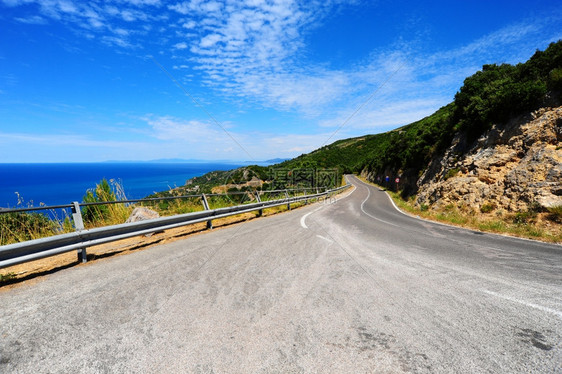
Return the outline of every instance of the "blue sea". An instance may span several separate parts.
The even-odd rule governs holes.
[[[48,164],[0,164],[0,207],[7,208],[17,208],[18,200],[17,192],[25,207],[29,205],[38,206],[42,203],[48,205],[70,204],[73,200],[81,202],[87,190],[92,188],[104,178],[118,181],[124,188],[125,194],[128,199],[138,199],[143,198],[153,193],[184,185],[187,179],[217,170],[230,170],[244,165],[225,163],[70,163]]]

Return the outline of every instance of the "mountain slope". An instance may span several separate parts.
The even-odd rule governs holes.
[[[460,157],[466,153],[474,151],[479,138],[492,128],[500,130],[509,124],[511,119],[525,114],[542,107],[559,105],[562,86],[562,41],[550,45],[545,51],[537,51],[527,62],[515,65],[485,65],[482,70],[467,78],[457,94],[454,101],[431,115],[421,120],[386,133],[343,140],[278,165],[284,167],[298,167],[309,166],[326,168],[337,167],[343,172],[361,172],[372,181],[382,182],[387,175],[393,178],[400,175],[402,192],[404,196],[415,194],[420,187],[420,181],[429,166],[442,158],[454,139],[456,156]],[[426,177],[421,184],[431,182]]]
[[[540,208],[551,208],[562,205],[562,149],[560,145],[562,138],[562,106],[555,108],[541,108],[530,115],[518,116],[503,126],[494,126],[487,132],[465,152],[459,152],[458,148],[462,141],[462,136],[455,138],[443,157],[433,161],[418,182],[419,189],[416,201],[418,205],[435,205],[439,208],[444,208],[450,204],[469,206],[481,210],[502,210],[516,212],[523,212]]]
[[[211,173],[190,181],[190,185],[200,185],[204,191],[221,184],[243,185],[254,177],[267,182],[259,188],[282,188],[306,185],[307,181],[294,179],[294,170],[335,169],[340,175],[344,173],[361,173],[372,181],[382,183],[388,175],[393,181],[395,177],[401,177],[400,188],[403,196],[412,196],[422,189],[427,190],[426,185],[452,177],[458,172],[457,167],[434,169],[447,158],[446,164],[468,158],[467,153],[476,153],[485,145],[494,148],[494,133],[501,132],[512,124],[514,118],[528,119],[531,112],[542,107],[555,107],[560,105],[560,93],[562,89],[562,40],[552,44],[544,51],[537,51],[527,62],[515,65],[484,65],[482,70],[467,78],[452,102],[425,118],[395,130],[384,133],[340,140],[309,153],[269,167],[252,166],[221,173]],[[423,202],[435,203],[435,199],[426,198]],[[556,142],[553,153],[557,154],[559,147]]]

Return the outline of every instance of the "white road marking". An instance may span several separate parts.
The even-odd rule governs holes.
[[[323,208],[325,206],[323,205],[312,211],[306,214],[301,217],[300,223],[303,228],[308,229],[308,227],[306,224],[306,218],[313,213]],[[348,197],[356,190],[356,186],[353,186],[351,191],[346,195],[340,198],[337,198],[336,196],[336,202],[337,202]]]
[[[342,197],[338,198],[336,196],[336,202],[337,202],[346,198],[352,195],[352,193],[356,190],[356,186],[354,185],[353,184],[351,191],[346,195]]]
[[[483,292],[490,295],[510,301],[525,305],[532,308],[557,315],[558,317],[562,319],[562,312],[557,310],[524,301],[510,296],[504,295],[492,291],[484,290],[480,290]]]
[[[364,205],[370,197],[370,190],[369,186],[366,186],[368,191],[368,195],[366,199],[361,203],[361,211],[365,214],[373,219],[374,219],[392,226],[399,227],[398,225],[394,224],[376,217],[368,213],[364,210]]]
[[[334,242],[330,239],[320,235],[316,235],[317,237],[326,241],[330,243],[332,243]]]
[[[308,229],[308,227],[305,222],[307,217],[313,213],[314,213],[319,210],[323,208],[323,206],[321,206],[319,207],[311,212],[310,212],[306,214],[301,217],[300,223],[303,228]]]
[[[507,234],[498,233],[483,231],[476,229],[449,224],[442,222],[425,219],[417,215],[412,214],[404,211],[397,207],[391,196],[389,195],[387,191],[383,190],[392,204],[397,211],[406,216],[423,222],[446,227],[468,231],[474,231],[479,232],[486,235],[497,236],[503,238],[526,241],[530,241],[536,243],[545,243],[538,240],[527,238],[521,237],[517,237]],[[365,182],[361,181],[362,183],[366,184]]]

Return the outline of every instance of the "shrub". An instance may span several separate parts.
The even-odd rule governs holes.
[[[450,169],[445,173],[444,178],[444,180],[446,180],[455,176],[459,173],[460,169],[456,168],[452,168],[454,169]]]
[[[7,282],[8,282],[16,278],[16,274],[12,272],[11,272],[4,274],[0,274],[0,283]]]
[[[526,212],[520,212],[515,214],[513,221],[516,224],[526,224],[533,220],[537,216],[536,212],[528,211]]]
[[[122,223],[127,219],[130,212],[130,209],[121,204],[103,204],[99,205],[94,205],[83,207],[82,214],[84,223],[88,223],[93,225],[97,225],[107,223]],[[83,198],[84,203],[112,202],[117,201],[117,193],[121,199],[125,199],[122,186],[113,180],[111,182],[113,186],[111,186],[105,178],[93,189],[88,190]]]
[[[548,208],[549,215],[546,217],[550,220],[558,223],[562,223],[562,205],[552,207]]]
[[[551,71],[549,75],[548,83],[548,87],[553,90],[562,90],[562,68],[556,68]]]
[[[528,204],[528,212],[534,214],[541,212],[543,210],[540,204],[536,201],[533,201]]]
[[[493,203],[485,203],[480,207],[480,211],[483,213],[489,213],[493,211],[496,207],[497,206]]]
[[[504,222],[499,220],[494,220],[496,221],[483,222],[479,224],[478,223],[478,228],[483,231],[504,232],[505,232],[507,228]]]

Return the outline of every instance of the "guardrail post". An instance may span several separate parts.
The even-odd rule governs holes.
[[[207,198],[205,194],[202,194],[202,202],[205,210],[210,210],[209,204],[208,203]],[[211,229],[213,228],[212,221],[213,220],[208,220],[207,223],[207,229]]]
[[[84,229],[84,225],[81,213],[80,206],[78,202],[72,202],[72,215],[75,229],[78,233]],[[77,257],[78,261],[83,263],[87,262],[87,253],[86,248],[79,248],[77,251]]]
[[[206,210],[211,210],[211,208],[209,208],[209,203],[207,200],[207,195],[203,194],[201,197],[203,202],[203,206],[205,209]],[[209,230],[213,228],[213,222],[212,220],[208,220],[207,223],[207,227]]]
[[[259,193],[259,191],[256,191],[255,196],[258,203],[261,203],[261,199]],[[263,209],[259,209],[259,216],[261,217],[263,214]]]
[[[288,202],[287,205],[287,209],[290,210],[291,210],[289,199],[288,191],[285,189],[284,193],[287,201]]]

